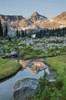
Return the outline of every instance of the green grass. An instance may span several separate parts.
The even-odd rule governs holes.
[[[48,49],[49,53],[48,54],[50,53],[51,55],[54,54],[58,55],[59,54],[55,52],[57,51],[60,51],[59,55],[63,55],[66,54],[66,47],[60,48],[56,47],[53,49]]]
[[[33,53],[30,55],[25,55],[23,58],[24,60],[29,59],[38,58],[42,58],[46,56],[40,54],[40,55],[35,54],[37,53]]]
[[[48,58],[46,58],[45,61],[49,66],[50,64],[50,69],[53,70],[55,70],[58,74],[61,79],[63,78],[61,76],[65,75],[64,76],[66,79],[66,72],[65,73],[64,75],[64,71],[66,71],[66,60],[66,55],[61,55],[59,56]]]
[[[64,55],[60,56],[62,55],[59,56],[48,58],[45,59],[45,62],[51,66],[51,69],[56,70],[58,74],[63,73],[64,69],[66,66],[66,55]]]
[[[55,41],[53,40],[48,42],[49,43],[57,43],[55,44],[59,43],[63,43],[63,40],[59,40],[61,41],[57,40]]]
[[[66,47],[65,47],[62,49],[57,47],[54,49],[48,49],[49,52],[47,54],[43,54],[42,55],[43,51],[42,49],[36,50],[34,50],[30,47],[24,46],[24,50],[23,48],[24,52],[22,55],[23,59],[35,58],[39,58],[43,57],[43,58],[56,56],[61,55],[66,55]],[[60,51],[60,53],[56,53],[56,51]]]
[[[23,59],[35,58],[39,57],[43,57],[44,56],[40,54],[44,52],[41,50],[34,50],[30,47],[24,46],[24,50],[23,48],[24,52],[22,55]]]
[[[0,58],[0,80],[4,79],[17,72],[21,67],[22,66],[18,63],[11,60],[7,60]]]

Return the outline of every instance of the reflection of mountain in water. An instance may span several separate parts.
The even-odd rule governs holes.
[[[29,69],[33,71],[34,73],[38,74],[38,72],[39,72],[47,68],[47,67],[44,63],[44,59],[37,59],[35,60],[25,60],[27,61],[23,60],[21,60],[17,61],[21,64],[22,64],[23,68]]]

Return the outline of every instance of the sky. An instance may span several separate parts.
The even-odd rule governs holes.
[[[38,13],[47,17],[50,18],[58,15],[65,11],[66,11],[66,0],[0,0],[0,14],[9,15],[21,15],[25,17],[28,17],[32,15],[33,13],[37,11]]]

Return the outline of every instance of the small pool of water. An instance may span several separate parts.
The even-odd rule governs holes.
[[[12,92],[13,87],[14,83],[18,81],[19,80],[23,79],[24,78],[34,78],[38,79],[44,75],[44,70],[42,71],[41,71],[37,74],[35,74],[32,70],[28,69],[24,69],[24,70],[19,71],[15,76],[9,79],[4,82],[0,83],[0,100],[11,100]],[[48,69],[49,68],[45,69],[45,70],[49,75],[49,70]]]

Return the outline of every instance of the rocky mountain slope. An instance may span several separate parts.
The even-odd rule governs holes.
[[[66,12],[64,12],[59,15],[50,19],[50,22],[54,22],[58,24],[59,24],[60,27],[66,27]]]
[[[64,12],[61,14],[57,16],[50,19],[49,19],[46,17],[39,14],[37,13],[39,12],[34,12],[36,13],[33,13],[30,17],[26,18],[22,16],[17,16],[13,15],[15,16],[5,15],[0,15],[0,19],[4,28],[5,24],[6,26],[6,22],[7,24],[9,29],[12,30],[16,30],[18,27],[18,30],[27,29],[34,29],[47,28],[51,29],[56,28],[61,28],[66,27],[66,12]]]

